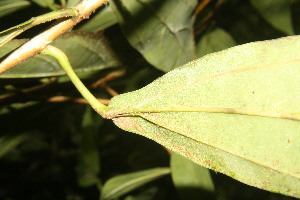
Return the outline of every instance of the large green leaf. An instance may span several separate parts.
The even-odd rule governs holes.
[[[171,173],[174,184],[182,200],[195,200],[204,199],[208,200],[211,199],[215,199],[214,190],[214,185],[210,173],[208,169],[201,166],[176,153],[172,153],[171,158]]]
[[[181,0],[167,0],[163,1],[159,0],[140,0],[136,1],[120,0],[113,0],[115,1],[110,1],[112,8],[115,13],[124,33],[131,45],[141,53],[149,63],[161,70],[166,72],[183,64],[195,58],[195,54],[193,34],[193,24],[194,20],[192,14],[194,9],[197,4],[196,0],[183,1]]]
[[[55,46],[65,52],[69,59],[75,71],[79,72],[83,72],[97,70],[119,66],[119,62],[107,44],[104,38],[99,36],[100,35],[85,33],[68,33],[62,36],[53,42],[52,45]],[[0,75],[0,78],[20,78],[41,77],[62,75],[66,73],[64,71],[55,59],[49,56],[39,55],[35,55],[17,66],[4,73]],[[24,43],[27,40],[13,40],[0,48],[0,58],[6,55]]]
[[[263,189],[296,197],[300,197],[300,80],[300,36],[294,36],[268,41],[251,43],[235,47],[219,52],[207,55],[182,67],[172,71],[140,90],[118,96],[112,99],[107,111],[102,116],[106,118],[112,118],[115,124],[125,130],[139,134],[154,140],[163,145],[203,166],[225,174],[247,184]]]
[[[104,184],[101,195],[101,200],[114,199],[115,199],[141,186],[154,180],[170,173],[170,169],[168,168],[152,168],[154,169],[150,169],[126,174],[117,176],[110,179]]]
[[[264,0],[266,1],[260,0],[251,0],[252,5],[253,5],[264,18],[267,21],[274,27],[279,30],[289,35],[293,35],[294,33],[292,19],[290,4],[292,2],[289,0]]]

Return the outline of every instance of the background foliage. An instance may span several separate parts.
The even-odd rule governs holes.
[[[37,55],[6,73],[0,75],[0,123],[1,127],[0,132],[0,199],[99,199],[169,199],[291,199],[293,198],[267,192],[245,185],[225,176],[203,168],[175,154],[170,155],[168,151],[159,145],[145,138],[119,130],[110,120],[104,120],[83,103],[82,99],[67,77],[60,76],[63,72],[54,60]],[[82,23],[71,31],[55,41],[54,45],[64,49],[80,76],[96,96],[102,99],[109,99],[113,95],[139,89],[163,74],[193,59],[218,50],[249,42],[276,38],[300,33],[300,2],[285,0],[268,1],[250,0],[241,1],[237,0],[191,0],[187,1],[173,0],[138,0],[134,1],[114,0],[94,14],[91,19]],[[63,1],[46,0],[2,0],[0,4],[0,31],[4,30],[35,16],[63,7],[69,7],[79,2],[75,0]],[[0,48],[0,57],[4,57],[11,51],[22,44],[25,40],[15,40]],[[27,39],[48,27],[51,23],[47,23],[23,33],[18,39]]]

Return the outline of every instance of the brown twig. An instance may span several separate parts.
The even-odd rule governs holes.
[[[197,7],[195,10],[194,14],[197,15],[212,1],[210,0],[203,0]]]
[[[125,70],[117,70],[119,71],[114,71],[108,74],[103,77],[102,77],[94,83],[91,86],[91,87],[96,88],[102,85],[102,84],[107,82],[118,78],[124,75],[125,74]]]
[[[66,96],[59,96],[45,97],[45,90],[50,89],[50,90],[55,86],[57,79],[56,77],[52,77],[51,79],[50,77],[50,82],[41,84],[42,85],[37,85],[29,88],[21,89],[14,89],[11,93],[0,95],[0,105],[7,105],[12,103],[30,101],[37,101],[56,102],[66,102],[83,103],[87,103],[87,101],[83,98],[78,98]],[[107,105],[110,100],[108,99],[98,99],[100,102]]]
[[[208,25],[216,14],[219,9],[224,2],[224,0],[218,0],[214,6],[214,7],[204,18],[200,23],[200,24],[195,27],[195,35],[199,35],[206,29]]]
[[[55,96],[45,99],[46,102],[71,102],[84,104],[88,104],[88,102],[83,98],[77,98],[65,96]],[[110,101],[110,99],[98,99],[100,102],[106,105],[108,105]]]
[[[22,62],[32,56],[40,52],[50,43],[55,39],[68,30],[77,24],[84,19],[88,18],[90,14],[96,10],[99,7],[109,0],[84,0],[73,8],[78,12],[78,16],[74,19],[69,19],[61,22],[55,25],[49,29],[38,35],[26,43],[7,57],[0,65],[0,74],[8,70],[18,64]]]
[[[106,83],[102,83],[101,87],[107,91],[111,96],[116,96],[120,94],[117,92],[108,85]]]
[[[117,92],[112,88],[108,85],[107,86],[107,82],[118,78],[124,75],[125,74],[125,70],[117,70],[119,71],[114,71],[101,78],[90,86],[94,88],[101,87],[107,91],[111,96],[116,96],[120,94]]]
[[[21,99],[27,100],[28,97],[33,94],[39,91],[43,90],[52,86],[56,83],[57,79],[56,77],[52,77],[51,79],[50,77],[50,82],[24,89],[20,90],[21,89],[16,89],[11,93],[0,95],[0,105],[4,105],[16,102],[19,102],[23,100]]]

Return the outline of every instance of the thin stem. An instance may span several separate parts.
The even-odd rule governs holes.
[[[18,25],[8,29],[1,32],[0,31],[0,35],[3,34],[4,34],[3,39],[1,39],[0,43],[0,47],[7,43],[9,41],[16,37],[25,31],[37,25],[48,22],[52,20],[53,20],[65,17],[76,17],[78,14],[76,10],[71,8],[69,9],[64,9],[55,11],[41,15],[37,17],[34,17],[27,21]]]
[[[107,108],[107,107],[96,99],[85,86],[77,76],[71,66],[69,60],[65,54],[60,50],[55,47],[49,45],[41,52],[42,54],[49,55],[55,58],[59,62],[61,66],[65,71],[77,89],[93,108],[97,113],[102,114]]]
[[[6,71],[25,60],[30,57],[36,54],[41,52],[45,47],[55,39],[84,19],[88,18],[90,14],[96,10],[99,7],[109,0],[83,0],[77,5],[73,8],[78,12],[78,16],[74,19],[69,19],[52,26],[52,27],[40,34],[35,37],[26,43],[7,57],[0,63],[0,74]]]

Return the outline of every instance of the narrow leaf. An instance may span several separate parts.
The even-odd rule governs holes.
[[[287,0],[274,0],[270,1],[270,0],[266,1],[258,0],[251,0],[252,5],[255,7],[265,20],[269,22],[273,27],[289,35],[294,35],[294,31],[293,28],[291,10],[290,5],[291,1]]]
[[[156,0],[141,0],[137,1],[115,0],[110,2],[112,7],[124,33],[131,45],[141,53],[150,64],[163,71],[167,72],[195,58],[195,54],[193,32],[193,25],[194,19],[192,14],[194,9],[197,4],[196,0],[183,1],[179,0],[166,1]]]
[[[95,114],[89,106],[85,112],[83,116],[82,122],[81,141],[80,145],[81,149],[81,153],[78,165],[77,166],[77,179],[80,186],[85,187],[89,187],[93,185],[100,185],[101,183],[99,179],[98,175],[100,171],[100,158],[98,146],[98,129],[101,122],[102,118],[96,118],[99,120],[94,119]]]
[[[11,150],[13,149],[18,145],[27,139],[30,135],[31,134],[25,133],[22,134],[13,136],[4,136],[0,137],[0,158],[1,158],[5,155]]]
[[[197,164],[178,154],[174,153],[171,156],[171,173],[174,184],[182,200],[214,199],[215,199],[214,192],[214,185],[209,170]]]
[[[98,35],[94,34],[85,33],[81,32],[82,33],[71,32],[73,33],[68,33],[55,40],[52,44],[66,53],[73,67],[76,72],[82,72],[98,70],[109,68],[116,67],[120,65],[118,60],[107,44],[104,38]],[[0,75],[0,78],[19,78],[42,77],[64,75],[65,72],[54,58],[47,56],[39,55],[35,55],[17,66],[4,73]],[[0,58],[3,57],[25,42],[24,40],[14,40],[0,48]]]
[[[170,169],[168,168],[152,168],[154,169],[145,170],[137,172],[121,175],[114,177],[110,179],[104,184],[102,192],[101,197],[102,200],[111,199],[113,199],[121,196],[145,184],[154,180],[170,173]]]
[[[17,11],[25,8],[31,5],[31,3],[30,1],[20,0],[1,0],[0,3],[0,17],[2,17]]]
[[[112,99],[108,109],[102,117],[112,118],[115,124],[125,130],[146,136],[203,166],[228,175],[244,183],[266,190],[296,197],[300,197],[300,122],[300,77],[300,36],[293,36],[274,40],[251,43],[235,47],[219,52],[207,55],[167,74],[140,90],[118,96]]]

